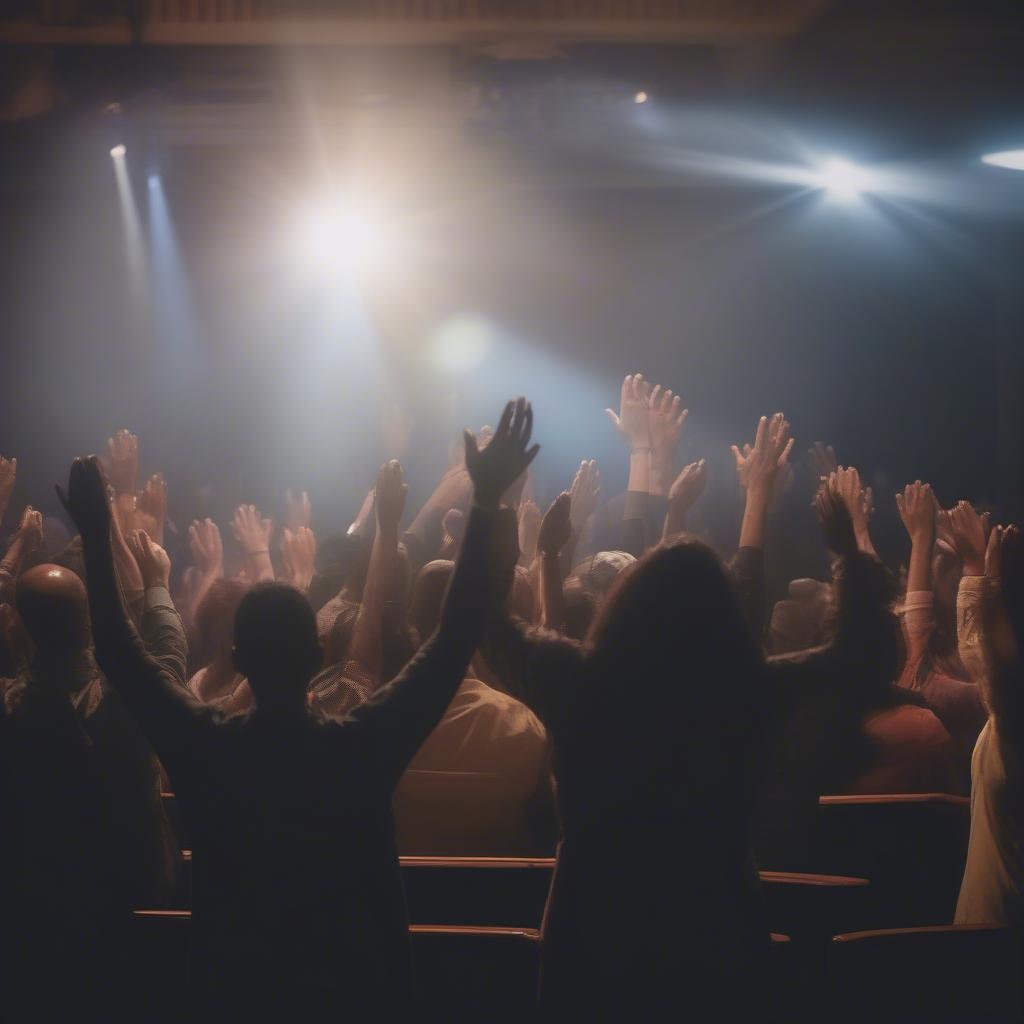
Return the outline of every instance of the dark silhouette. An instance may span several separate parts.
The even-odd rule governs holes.
[[[484,651],[504,686],[538,714],[552,739],[563,838],[545,919],[541,988],[542,1010],[559,1019],[643,1019],[672,1005],[681,1013],[725,1019],[763,1001],[758,979],[768,942],[748,840],[758,722],[759,659],[728,577],[716,555],[700,543],[686,542],[654,549],[617,580],[584,646],[502,616],[493,620]]]
[[[341,1013],[350,1018],[390,1019],[409,1010],[412,984],[406,921],[390,805],[392,791],[410,759],[442,716],[483,633],[487,602],[486,553],[492,516],[502,493],[536,455],[537,446],[527,450],[532,424],[531,408],[521,399],[507,406],[493,441],[482,452],[466,434],[466,462],[474,487],[474,504],[438,630],[398,677],[342,721],[323,719],[306,710],[306,688],[320,658],[314,614],[305,597],[277,583],[255,587],[240,604],[235,623],[236,668],[247,676],[257,702],[250,714],[228,718],[200,704],[147,655],[124,609],[114,574],[104,476],[98,459],[75,460],[65,504],[82,534],[97,659],[154,744],[175,789],[194,854],[192,951],[196,978],[204,986],[197,1003],[215,1019],[241,1019],[276,1011],[301,1021]]]
[[[35,652],[29,666],[18,678],[0,681],[0,813],[5,827],[0,856],[3,948],[2,969],[4,1019],[101,1019],[115,1013],[119,970],[132,907],[160,905],[169,893],[172,865],[169,831],[160,802],[157,769],[152,752],[135,722],[101,676],[92,653],[86,588],[75,574],[55,564],[42,564],[22,574],[17,585],[17,608]],[[141,624],[154,657],[175,657],[162,636],[160,612],[147,606]],[[42,964],[60,971],[60,984],[47,984],[38,972]]]

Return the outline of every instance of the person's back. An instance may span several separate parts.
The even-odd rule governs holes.
[[[680,1013],[741,1013],[761,1000],[760,974],[769,939],[761,914],[757,878],[748,849],[752,757],[756,741],[758,657],[722,566],[704,545],[689,543],[650,552],[613,590],[593,629],[588,647],[524,630],[509,621],[494,624],[486,650],[505,685],[537,712],[552,738],[563,836],[556,876],[545,919],[542,999],[546,1013],[609,1017],[679,1008]]]
[[[506,408],[494,438],[482,453],[467,432],[465,461],[474,485],[474,502],[438,632],[394,680],[342,721],[318,721],[306,708],[306,688],[321,659],[314,612],[303,594],[280,584],[258,584],[241,601],[235,619],[235,667],[249,679],[257,708],[233,719],[202,705],[145,652],[123,608],[110,548],[110,513],[102,468],[95,457],[73,463],[65,505],[82,533],[97,660],[153,743],[180,797],[185,826],[192,843],[195,880],[192,955],[204,988],[196,1009],[219,1021],[286,1013],[304,1020],[345,1013],[357,1018],[390,1019],[408,1008],[411,997],[407,931],[389,808],[390,795],[412,756],[443,714],[482,635],[487,608],[486,554],[491,524],[503,492],[521,474],[538,449],[527,450],[532,424],[530,407],[522,399]],[[147,563],[167,557],[143,537],[137,554],[145,577]]]

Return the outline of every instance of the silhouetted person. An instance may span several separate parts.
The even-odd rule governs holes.
[[[172,866],[154,756],[134,720],[100,676],[92,651],[86,590],[78,576],[54,564],[43,564],[25,572],[17,581],[17,608],[33,649],[31,661],[19,678],[0,681],[0,794],[3,834],[0,883],[3,887],[3,1019],[106,1019],[116,1012],[110,1000],[119,982],[116,975],[132,908],[159,905],[168,893]],[[168,653],[159,622],[146,607],[141,624],[158,654]]]
[[[537,449],[526,450],[533,421],[530,408],[522,401],[507,407],[494,439],[482,453],[467,433],[466,462],[474,484],[474,504],[438,631],[395,679],[341,722],[322,718],[307,711],[305,690],[320,661],[315,616],[303,595],[285,585],[256,585],[240,603],[235,622],[235,665],[249,680],[257,705],[249,714],[227,719],[175,684],[145,652],[125,611],[114,578],[103,473],[96,457],[73,464],[66,504],[83,536],[97,658],[155,745],[173,783],[194,852],[192,960],[205,989],[199,1009],[217,1020],[287,1012],[291,1019],[388,1019],[408,1011],[412,985],[406,920],[390,805],[392,791],[410,759],[445,711],[483,632],[487,598],[486,552],[492,515],[504,490],[525,468]]]
[[[563,1020],[644,1020],[670,1012],[684,1019],[730,1019],[763,1001],[759,978],[769,939],[760,911],[758,879],[748,851],[760,662],[729,580],[718,558],[703,544],[689,542],[653,549],[615,582],[584,646],[502,616],[492,622],[484,652],[504,686],[539,715],[552,741],[563,837],[543,928],[541,1003],[546,1016]]]

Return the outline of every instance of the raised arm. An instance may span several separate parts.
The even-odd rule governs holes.
[[[651,392],[649,399],[649,422],[651,447],[649,493],[653,497],[668,498],[670,489],[676,477],[677,453],[682,430],[689,411],[682,407],[681,397],[657,384]]]
[[[541,622],[548,629],[561,629],[565,621],[565,611],[560,553],[569,540],[571,533],[571,492],[562,492],[555,500],[545,514],[540,526],[538,541],[540,570]]]
[[[628,482],[622,528],[622,548],[638,557],[646,547],[646,519],[651,480],[651,463],[652,445],[650,425],[650,409],[651,387],[640,374],[625,376],[620,393],[620,407],[617,415],[611,408],[604,410],[619,433],[629,445],[630,457]]]
[[[932,611],[934,599],[932,580],[932,560],[936,530],[937,504],[930,486],[918,480],[906,486],[903,492],[895,495],[898,510],[911,542],[906,598],[904,604],[904,628],[908,649],[907,666],[915,666],[924,653],[933,627]]]
[[[398,530],[405,503],[407,487],[403,480],[402,469],[397,460],[392,460],[380,467],[375,488],[377,524],[363,596],[349,648],[347,661],[356,663],[364,674],[369,674],[379,685],[383,656],[382,639],[384,606],[392,597],[398,559]]]
[[[570,538],[561,551],[561,566],[563,579],[568,576],[573,567],[576,548],[588,521],[597,508],[600,491],[600,472],[595,460],[582,460],[570,488],[570,509],[571,529]]]
[[[944,515],[949,536],[962,563],[963,570],[957,592],[957,619],[958,653],[972,680],[985,687],[989,671],[986,659],[982,617],[982,605],[989,587],[998,588],[1000,574],[998,553],[988,550],[986,543],[987,516],[979,515],[970,503],[961,501]],[[1000,540],[999,535],[993,538],[990,531],[988,539],[998,546]]]
[[[67,495],[57,487],[59,497],[81,533],[93,638],[98,663],[131,712],[137,718],[161,759],[171,763],[189,749],[204,718],[199,704],[156,659],[150,656],[125,610],[115,573],[111,542],[112,517],[103,470],[98,459],[92,455],[86,459],[76,459],[71,468]]]
[[[758,424],[753,445],[745,444],[742,452],[736,444],[732,446],[739,483],[745,494],[744,510],[737,553],[730,566],[739,599],[752,633],[759,643],[764,631],[765,607],[764,559],[765,524],[781,475],[786,470],[794,442],[790,434],[790,425],[782,413],[776,413],[770,418],[761,416]]]
[[[263,518],[254,505],[240,505],[236,511],[231,524],[235,536],[244,551],[246,560],[246,570],[252,583],[274,580],[274,572],[269,550],[270,537],[272,530],[272,521],[268,518]]]
[[[860,475],[856,468],[841,466],[829,476],[829,488],[842,499],[848,510],[853,526],[858,548],[863,553],[877,558],[877,556],[869,531],[869,522],[874,509],[872,487],[862,487]]]
[[[169,593],[170,560],[165,550],[153,541],[145,531],[139,529],[125,539],[139,567],[144,587],[144,598],[140,626],[141,637],[147,651],[183,689],[187,684],[188,649],[183,623]]]
[[[40,548],[43,539],[42,514],[27,505],[23,512],[18,526],[0,563],[0,604],[9,603],[13,601],[17,578],[20,572],[24,559]]]
[[[196,610],[215,581],[223,577],[223,545],[219,529],[212,519],[194,520],[189,529],[189,546],[193,561],[195,585],[190,591],[186,616],[190,622],[194,621]]]
[[[465,460],[474,493],[461,550],[441,614],[438,629],[397,677],[352,713],[350,724],[363,729],[367,752],[394,785],[428,734],[434,729],[461,683],[473,652],[480,643],[488,615],[489,598],[487,549],[502,493],[516,480],[537,454],[538,445],[531,446],[532,410],[523,398],[507,405],[491,442],[481,452],[471,432],[465,432]]]
[[[701,459],[686,466],[673,482],[668,492],[668,505],[663,528],[662,539],[667,541],[687,531],[688,513],[705,489],[707,480],[707,471],[705,459]]]

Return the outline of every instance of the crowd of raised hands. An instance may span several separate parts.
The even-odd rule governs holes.
[[[407,516],[409,490],[399,461],[385,461],[347,528],[317,533],[313,523],[329,519],[304,491],[284,493],[279,516],[243,503],[220,525],[210,516],[189,521],[159,472],[140,482],[140,441],[126,429],[113,435],[101,456],[77,460],[59,497],[78,536],[70,539],[29,504],[15,517],[0,567],[0,655],[5,688],[0,724],[35,721],[18,713],[25,682],[65,674],[70,694],[98,685],[96,661],[187,793],[192,824],[226,865],[260,852],[231,848],[253,829],[259,845],[276,843],[273,815],[257,805],[237,831],[220,833],[223,805],[243,801],[244,771],[211,769],[212,722],[228,759],[251,757],[249,772],[267,780],[266,725],[238,732],[225,723],[278,721],[274,729],[339,727],[362,767],[339,780],[313,731],[302,741],[310,786],[373,787],[386,805],[417,750],[429,752],[431,779],[466,767],[489,778],[526,773],[560,807],[563,840],[577,849],[572,868],[559,870],[548,911],[560,922],[546,977],[574,1013],[586,978],[603,970],[585,936],[608,925],[601,907],[619,882],[623,852],[612,819],[627,819],[639,852],[664,845],[659,823],[670,806],[704,842],[687,846],[695,878],[714,870],[721,891],[673,892],[683,910],[713,919],[747,886],[748,842],[762,866],[789,868],[805,815],[822,793],[967,791],[974,744],[1019,765],[1023,719],[1019,644],[1024,638],[1024,544],[1015,525],[999,526],[965,500],[943,510],[927,482],[910,482],[894,499],[910,543],[903,574],[881,563],[870,533],[876,498],[855,467],[840,465],[832,448],[815,441],[806,458],[814,484],[799,495],[791,424],[781,412],[759,418],[751,439],[733,445],[739,528],[737,549],[721,559],[691,528],[692,513],[707,488],[714,451],[680,465],[687,410],[673,391],[630,373],[608,418],[627,450],[628,478],[613,487],[587,457],[544,511],[531,476],[533,411],[524,398],[508,403],[494,429],[466,432],[426,501]],[[793,579],[781,600],[770,602],[763,559],[772,510],[791,498],[813,504],[832,566],[831,580]],[[978,822],[959,912],[967,922],[1012,913],[1009,885],[994,904],[978,896],[998,830]],[[67,643],[96,647],[47,660],[46,631],[14,610],[81,607],[87,589],[93,632],[71,629]],[[720,948],[685,953],[738,979],[758,961],[758,933],[737,920],[734,932],[715,924]],[[395,858],[389,831],[371,851],[379,816],[361,797],[329,827],[344,859],[350,834],[368,835],[363,858]],[[678,979],[656,967],[676,932],[649,930],[650,955],[633,957],[649,993],[675,991]],[[0,457],[0,520],[16,494],[18,459]],[[630,937],[646,927],[632,904],[615,905],[612,932]],[[303,972],[309,955],[337,956],[311,945],[276,951]],[[732,810],[724,817],[708,796],[691,799],[694,774]],[[630,882],[663,893],[640,860]],[[608,744],[629,751],[609,776]],[[563,901],[568,891],[591,893],[574,912]],[[266,790],[291,815],[287,787]],[[314,851],[321,840],[319,811],[309,820]],[[289,878],[302,876],[302,847],[293,845],[294,863]],[[635,984],[624,980],[613,998],[629,999]],[[729,819],[756,805],[751,822]],[[98,703],[74,697],[76,712]],[[234,868],[218,884],[236,886]],[[211,854],[198,843],[197,866]],[[488,761],[488,742],[504,761]],[[722,986],[704,992],[717,1004]]]
[[[121,429],[107,441],[101,459],[106,476],[112,516],[112,543],[121,585],[129,603],[143,592],[145,581],[139,562],[140,537],[174,555],[172,579],[176,603],[190,628],[216,582],[228,577],[244,586],[277,579],[310,593],[319,610],[332,598],[358,604],[368,583],[379,605],[404,599],[380,573],[392,576],[399,553],[406,564],[405,588],[418,568],[433,558],[452,559],[458,551],[472,490],[469,469],[461,453],[453,458],[437,485],[401,534],[406,490],[398,462],[386,463],[343,538],[333,535],[320,556],[308,492],[285,492],[278,518],[250,504],[241,504],[221,527],[212,518],[169,520],[167,481],[159,471],[140,482],[138,437]],[[579,566],[591,564],[602,548],[637,556],[653,544],[687,534],[689,515],[708,485],[708,460],[703,456],[682,466],[677,463],[688,412],[678,394],[635,373],[623,379],[618,408],[604,411],[630,454],[625,506],[608,503],[618,535],[599,536],[594,527],[602,497],[602,477],[595,461],[584,458],[573,478],[544,512],[525,472],[503,495],[503,502],[517,512],[519,563],[532,594],[535,620],[555,629],[565,625],[564,584],[579,585]],[[1002,533],[965,500],[942,509],[928,484],[916,480],[896,495],[896,506],[912,544],[905,568],[908,593],[929,592],[944,555],[966,576],[985,576],[986,539]],[[767,515],[794,484],[793,439],[787,418],[780,413],[760,418],[752,440],[731,446],[743,506],[738,547],[762,549]],[[858,551],[876,556],[869,529],[876,499],[855,467],[839,465],[833,448],[815,441],[806,457],[820,494],[831,495],[847,512]],[[9,592],[19,568],[30,564],[44,546],[43,517],[26,504],[9,536],[2,581]],[[0,458],[0,513],[6,513],[16,487],[18,458]],[[394,550],[379,553],[371,570],[371,551],[378,535]],[[46,555],[73,558],[73,546],[66,551],[47,550]],[[477,441],[485,447],[493,432],[484,426]],[[661,517],[660,533],[651,522],[654,513]],[[225,531],[233,543],[226,559]],[[333,594],[323,590],[337,580]]]

